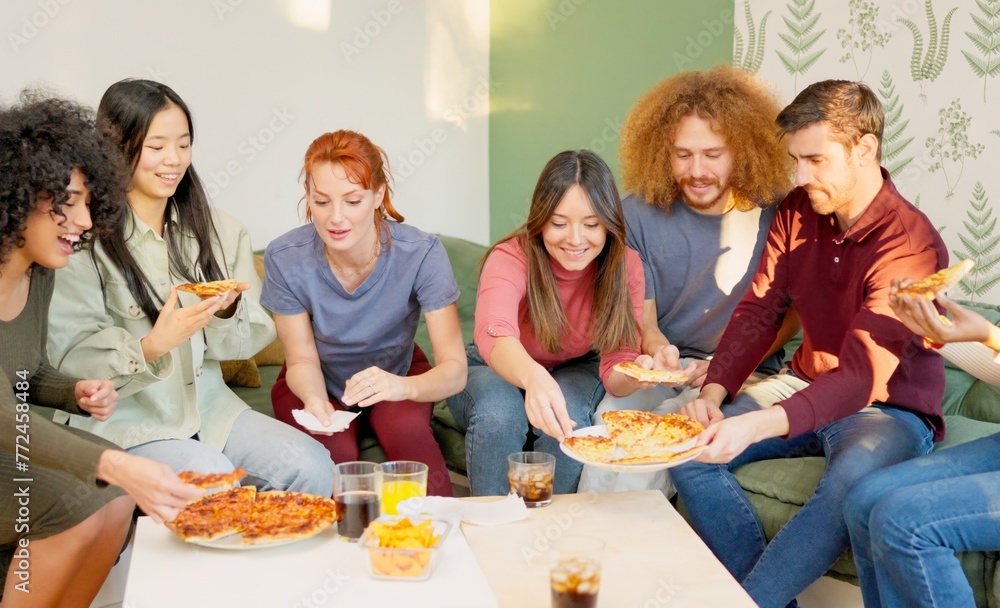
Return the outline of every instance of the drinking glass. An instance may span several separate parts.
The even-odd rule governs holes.
[[[551,599],[552,608],[594,608],[597,603],[597,594],[600,586],[601,562],[605,544],[600,538],[580,535],[573,535],[557,539],[549,552]]]
[[[555,463],[555,457],[549,453],[533,451],[514,453],[508,456],[508,479],[511,492],[515,493],[523,499],[526,506],[530,508],[545,506],[551,504]]]
[[[375,468],[380,476],[382,513],[388,515],[398,515],[398,503],[409,498],[426,496],[427,490],[428,466],[420,462],[399,460],[386,462],[380,464]]]
[[[338,519],[338,532],[341,537],[348,540],[357,540],[371,521],[377,518],[380,513],[378,478],[375,462],[354,461],[334,465],[334,498]]]

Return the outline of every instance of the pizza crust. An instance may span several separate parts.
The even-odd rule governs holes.
[[[897,289],[896,294],[913,296],[933,300],[939,291],[946,291],[960,282],[974,266],[973,260],[965,259],[960,263],[936,272],[921,280],[912,282],[906,286]]]
[[[689,379],[685,372],[673,370],[655,370],[647,369],[634,362],[624,362],[613,365],[613,370],[617,371],[634,378],[642,382],[679,384],[687,382]]]
[[[204,489],[215,488],[223,488],[228,489],[233,487],[246,476],[246,471],[242,468],[238,468],[229,473],[212,473],[208,474],[191,471],[186,471],[178,473],[178,477],[185,483]]]
[[[222,295],[227,293],[235,289],[238,283],[235,279],[228,279],[224,280],[210,282],[192,283],[183,284],[176,287],[177,290],[192,293],[200,297],[208,297]]]

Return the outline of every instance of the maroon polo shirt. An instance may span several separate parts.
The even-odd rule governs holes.
[[[782,203],[771,226],[764,252],[750,289],[738,305],[709,367],[706,383],[718,383],[727,389],[729,402],[766,353],[780,328],[784,312],[792,304],[800,316],[804,340],[790,364],[796,374],[811,384],[779,404],[786,410],[790,425],[788,437],[809,432],[850,415],[873,403],[885,403],[917,413],[935,429],[935,442],[945,437],[941,406],[945,383],[942,359],[897,319],[887,303],[891,279],[921,278],[947,266],[948,254],[940,235],[923,213],[901,197],[883,168],[884,185],[855,224],[841,232],[834,215],[822,216],[813,211],[807,193],[800,187],[791,191]]]

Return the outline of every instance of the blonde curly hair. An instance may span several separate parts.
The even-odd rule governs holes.
[[[650,203],[666,209],[681,194],[670,161],[673,151],[673,142],[679,120],[690,115],[696,115],[711,122],[715,130],[726,140],[735,161],[730,181],[737,209],[744,210],[773,204],[791,189],[792,162],[781,143],[775,121],[781,108],[775,97],[749,73],[729,66],[719,66],[709,71],[684,73],[665,79],[641,97],[628,115],[622,131],[620,153],[623,187]]]

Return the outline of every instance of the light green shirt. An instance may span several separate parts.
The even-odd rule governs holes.
[[[259,302],[261,284],[253,264],[253,253],[249,235],[242,225],[226,213],[213,208],[212,217],[220,242],[214,244],[214,252],[228,277],[251,284],[250,290],[243,292],[234,315],[227,319],[214,317],[204,329],[167,354],[146,364],[139,341],[153,326],[131,294],[124,277],[100,245],[95,245],[96,267],[89,251],[72,255],[68,266],[56,272],[56,285],[50,309],[48,346],[51,362],[64,373],[83,378],[112,378],[120,394],[119,405],[109,420],[103,422],[57,411],[55,419],[101,436],[125,448],[165,439],[187,439],[198,433],[201,441],[221,451],[237,416],[248,407],[223,382],[219,361],[250,358],[275,338],[274,324]],[[167,242],[130,211],[127,246],[161,298],[166,299],[171,281],[175,284],[187,282],[169,274]],[[196,295],[178,291],[180,306],[191,306],[201,301]],[[194,235],[181,235],[184,252],[194,251]],[[180,230],[170,217],[166,230]]]

